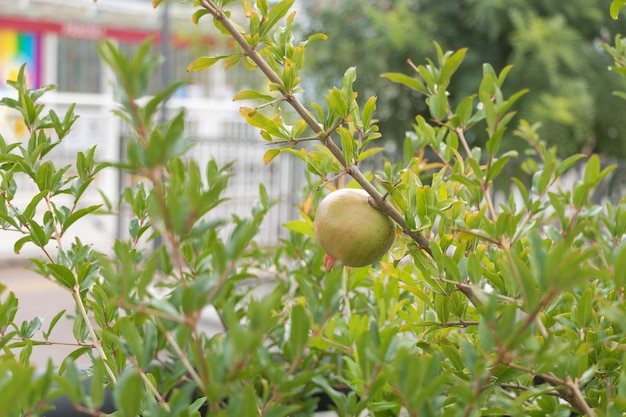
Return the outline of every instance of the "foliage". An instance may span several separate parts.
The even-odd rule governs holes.
[[[407,59],[418,62],[433,54],[432,40],[436,41],[445,49],[469,48],[465,62],[453,80],[449,92],[455,105],[472,92],[481,77],[480,66],[488,61],[498,72],[511,63],[514,67],[504,88],[507,94],[527,88],[531,91],[518,106],[520,117],[540,123],[539,131],[550,146],[556,146],[562,158],[578,152],[594,152],[626,158],[626,146],[620,139],[626,132],[623,118],[613,117],[613,110],[621,104],[609,94],[613,90],[623,88],[625,81],[605,71],[611,60],[598,45],[611,39],[622,28],[609,18],[607,3],[601,0],[585,1],[536,0],[512,1],[490,0],[451,0],[444,2],[408,0],[371,1],[356,2],[346,1],[331,2],[325,7],[316,2],[307,3],[307,10],[311,15],[310,23],[303,25],[306,32],[325,31],[334,41],[317,46],[312,53],[307,75],[323,88],[330,83],[337,83],[337,74],[350,65],[359,68],[359,79],[354,87],[366,95],[378,95],[380,128],[384,136],[401,146],[408,123],[416,112],[427,116],[422,94],[408,94],[378,77],[383,72],[411,72]],[[468,141],[477,146],[484,146],[487,137],[482,130],[468,133]],[[507,149],[521,150],[526,144],[511,135],[505,143]]]
[[[521,120],[513,132],[532,155],[521,159],[531,183],[510,177],[511,193],[497,201],[491,186],[519,154],[505,150],[517,108],[526,90],[508,94],[504,87],[513,74],[508,66],[498,71],[486,63],[472,93],[459,99],[448,94],[469,50],[449,51],[435,44],[436,57],[416,66],[414,75],[386,72],[385,78],[422,95],[429,116],[416,115],[413,133],[403,142],[403,161],[397,165],[387,161],[375,172],[361,172],[360,163],[380,150],[371,146],[380,136],[375,119],[377,100],[355,94],[356,69],[348,68],[339,87],[330,88],[323,103],[301,104],[305,52],[319,34],[298,42],[294,35],[293,1],[242,0],[245,20],[235,22],[226,8],[232,1],[199,0],[193,19],[198,25],[210,22],[235,42],[232,52],[218,57],[201,57],[189,65],[195,71],[222,61],[227,68],[240,63],[268,78],[269,91],[243,90],[235,98],[257,101],[258,107],[242,106],[242,116],[258,129],[269,147],[264,162],[291,155],[302,159],[314,179],[304,192],[299,218],[285,223],[290,235],[276,248],[258,248],[253,241],[271,204],[263,185],[249,218],[211,219],[206,215],[221,202],[231,168],[211,162],[204,168],[185,156],[184,112],[158,124],[154,115],[179,84],[142,101],[155,61],[145,43],[130,60],[104,40],[98,53],[118,78],[120,107],[115,112],[134,130],[125,161],[116,165],[144,180],[125,192],[119,204],[132,210],[128,239],[116,241],[110,258],[105,249],[65,240],[65,232],[81,218],[119,209],[108,204],[80,208],[81,197],[99,172],[110,165],[94,161],[94,150],[78,154],[73,166],[55,167],[48,153],[63,140],[76,118],[72,109],[62,118],[37,102],[50,87],[29,91],[22,75],[12,84],[18,98],[4,98],[1,103],[21,113],[31,135],[26,143],[1,139],[0,221],[3,229],[20,234],[15,251],[28,244],[41,248],[43,258],[32,260],[40,274],[70,291],[76,303],[75,327],[76,349],[57,370],[50,366],[37,377],[29,362],[32,346],[48,343],[58,317],[43,331],[41,320],[14,323],[18,300],[5,291],[0,302],[0,385],[0,405],[7,416],[44,415],[44,406],[62,394],[87,415],[101,416],[106,387],[111,393],[119,416],[311,416],[323,394],[340,416],[392,416],[565,415],[620,416],[626,411],[626,371],[624,367],[626,254],[626,201],[596,203],[589,197],[614,168],[602,167],[597,154],[586,159],[577,181],[565,181],[583,154],[562,159],[541,137],[537,124]],[[339,184],[365,188],[374,205],[396,222],[398,236],[389,256],[373,266],[325,271],[322,252],[315,241],[312,223],[320,195]],[[14,200],[17,175],[29,178],[38,188],[29,205],[19,208]],[[203,330],[201,316],[207,309],[216,312],[222,327],[214,334]],[[619,37],[615,47],[606,46],[622,69],[624,44]],[[485,149],[470,144],[468,136],[485,130]],[[159,237],[165,244],[152,252],[139,242]],[[85,355],[92,361],[88,370],[79,369],[74,362]],[[227,222],[233,225],[231,234],[222,233]],[[290,108],[292,121],[282,119]],[[79,382],[88,376],[87,389]]]
[[[613,19],[617,19],[620,12],[623,7],[626,6],[626,2],[622,0],[613,0],[611,3],[610,8],[610,12],[611,16]]]

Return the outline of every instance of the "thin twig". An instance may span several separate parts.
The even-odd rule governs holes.
[[[128,357],[129,361],[134,365],[135,369],[142,380],[150,392],[154,397],[164,411],[169,412],[171,411],[169,405],[164,397],[155,386],[152,382],[147,376],[145,372],[138,364],[133,357]]]
[[[292,138],[288,140],[273,141],[271,142],[266,143],[266,145],[287,145],[294,146],[302,142],[311,141],[319,141],[319,137],[306,137],[304,138]]]
[[[35,344],[35,345],[60,346],[85,347],[95,348],[95,345],[92,343],[86,343],[79,341],[71,342],[48,340],[49,339],[42,340],[38,340],[30,338],[14,337],[11,340],[18,342],[29,341]]]
[[[345,171],[341,171],[341,172],[331,178],[325,179],[322,184],[320,184],[317,188],[317,190],[319,190],[326,186],[328,184],[334,182],[334,181],[339,179],[348,173]]]
[[[178,359],[180,359],[181,363],[185,368],[191,377],[196,383],[202,392],[206,392],[205,385],[191,363],[188,361],[186,353],[182,351],[182,350],[172,336],[170,332],[166,331],[165,330],[164,335],[167,341],[174,350],[178,356]]]
[[[499,384],[500,387],[506,389],[515,390],[526,391],[530,390],[530,388],[526,386],[517,384],[503,383],[504,384]],[[546,392],[542,392],[543,395],[547,395],[559,397],[560,396],[558,392],[556,391],[550,391]]]
[[[63,250],[62,235],[62,231],[59,225],[56,221],[52,221],[52,225],[54,230],[54,237],[56,241],[59,251],[62,252]],[[44,198],[47,208],[49,212],[54,213],[54,212],[50,198],[49,194],[44,197]]]
[[[491,243],[497,246],[498,246],[502,245],[500,241],[496,239],[474,230],[460,227],[451,227],[450,230],[453,231],[469,234],[476,237],[480,239]]]
[[[187,324],[187,321],[185,317],[177,316],[170,314],[160,310],[142,305],[137,305],[129,303],[123,298],[118,302],[119,307],[128,310],[147,315],[182,324]]]
[[[491,219],[495,222],[497,218],[497,213],[490,193],[489,192],[489,185],[486,179],[481,181],[481,189],[490,214]],[[475,159],[470,149],[464,133],[465,133],[463,128],[459,127],[454,130],[463,146],[467,154],[467,157],[470,158]]]
[[[595,413],[586,401],[580,389],[580,385],[578,379],[573,380],[568,377],[565,378],[565,383],[568,388],[573,395],[582,411],[589,417],[596,417]]]
[[[508,367],[522,371],[534,376],[536,376],[555,388],[559,395],[559,397],[566,401],[579,412],[584,413],[591,417],[597,417],[584,398],[577,384],[568,379],[561,379],[552,373],[540,374],[536,374],[533,369],[513,363],[507,363]]]
[[[80,286],[77,285],[72,288],[72,294],[77,306],[84,321],[94,347],[103,361],[104,366],[107,373],[112,382],[116,383],[116,377],[114,373],[107,363],[108,358],[102,347],[102,343],[97,336],[81,297],[80,292]]]

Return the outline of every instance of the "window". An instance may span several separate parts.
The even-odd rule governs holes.
[[[96,50],[96,41],[90,40],[75,39],[60,37],[58,43],[57,80],[58,90],[65,92],[96,93],[101,93],[101,81],[102,71],[101,62]]]

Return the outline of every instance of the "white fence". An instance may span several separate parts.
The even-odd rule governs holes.
[[[229,219],[233,214],[243,218],[250,215],[252,205],[258,198],[258,185],[263,182],[270,197],[280,201],[269,211],[256,242],[262,245],[275,244],[285,234],[282,224],[298,215],[294,205],[300,197],[296,194],[303,183],[303,168],[298,159],[291,157],[277,158],[267,166],[263,164],[262,157],[267,148],[255,129],[251,127],[239,116],[238,105],[220,100],[194,99],[190,100],[172,100],[168,105],[168,111],[173,114],[182,108],[186,110],[187,134],[190,141],[198,142],[189,155],[203,167],[210,159],[214,159],[221,165],[234,160],[233,175],[226,193],[227,201],[212,212],[211,216]],[[110,111],[117,106],[109,96],[51,93],[43,97],[42,101],[62,116],[71,103],[76,103],[75,113],[80,116],[70,134],[51,156],[57,166],[75,163],[75,154],[97,144],[97,159],[104,161],[118,161],[123,155],[125,133],[120,122]],[[84,243],[90,243],[105,251],[111,247],[115,238],[127,235],[129,215],[123,214],[114,216],[90,216],[69,229]],[[97,179],[97,186],[115,205],[123,188],[131,185],[132,177],[121,173],[115,168],[103,170]],[[0,106],[0,132],[6,141],[27,140],[27,134],[21,127],[19,114]],[[20,191],[16,196],[15,204],[23,209],[36,192],[35,184],[22,177],[18,184]],[[21,237],[15,233],[5,233],[0,239],[0,260],[14,259],[13,248],[14,242]],[[101,195],[94,189],[81,201],[85,206],[102,203]],[[36,248],[25,245],[20,257],[42,255]],[[65,241],[73,240],[73,236],[68,236]],[[41,207],[42,214],[46,208]]]

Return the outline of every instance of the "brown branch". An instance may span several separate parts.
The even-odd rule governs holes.
[[[596,417],[595,413],[586,401],[580,389],[577,381],[573,381],[568,377],[561,379],[552,373],[540,374],[536,374],[532,369],[512,363],[506,364],[511,368],[526,372],[541,379],[553,387],[554,387],[559,397],[566,401],[574,408],[578,411],[590,417]]]
[[[501,246],[501,241],[486,235],[470,229],[459,227],[451,227],[450,230],[452,231],[465,233],[476,237],[480,239],[491,243],[497,246]]]
[[[497,213],[490,193],[488,189],[489,185],[486,178],[481,181],[481,189],[487,205],[492,221],[496,223],[497,217]],[[465,136],[463,128],[456,128],[454,131],[462,144],[467,154],[467,157],[475,159],[472,153]],[[479,175],[476,172],[475,175]],[[481,161],[476,161],[479,163]]]
[[[266,145],[286,145],[293,146],[297,145],[302,142],[311,141],[317,141],[320,139],[317,137],[305,137],[303,138],[292,138],[288,140],[273,141],[271,142],[266,143]]]
[[[565,383],[576,402],[580,408],[585,414],[590,417],[596,417],[595,413],[586,401],[580,389],[580,385],[578,379],[572,380],[566,376]]]

